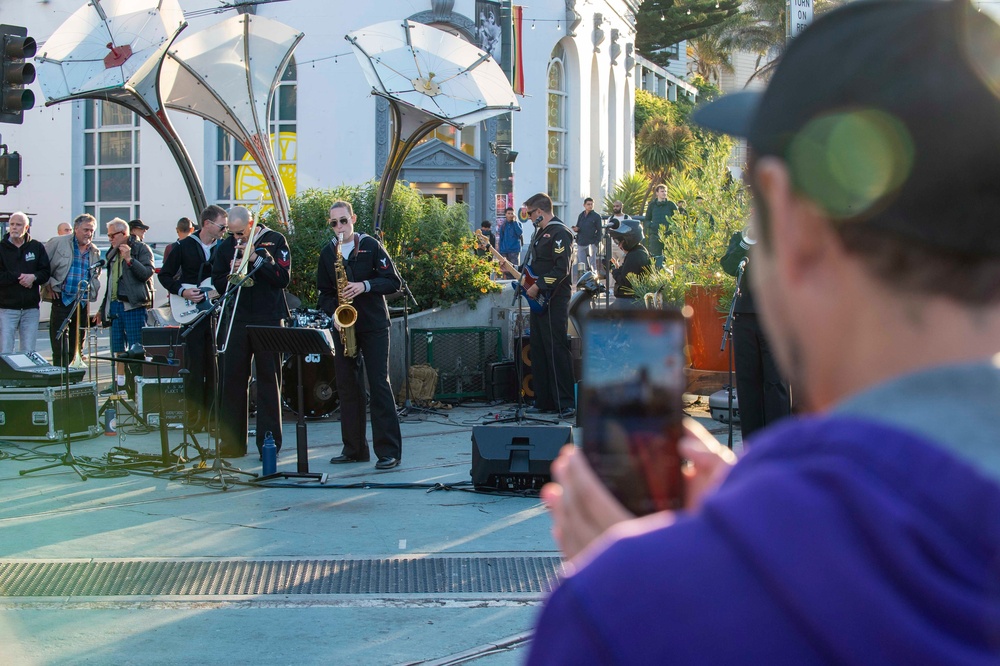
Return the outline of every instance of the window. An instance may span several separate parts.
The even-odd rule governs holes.
[[[475,158],[476,136],[478,125],[465,126],[460,130],[450,125],[444,124],[437,128],[416,144],[420,145],[432,139],[437,139],[448,145],[458,149]]]
[[[547,191],[553,202],[553,213],[561,219],[565,219],[567,204],[566,184],[568,167],[567,162],[567,143],[568,139],[567,114],[568,95],[564,65],[565,54],[561,46],[557,46],[553,53],[548,67],[547,114]]]
[[[117,216],[127,221],[140,217],[139,117],[124,107],[107,101],[86,100],[84,104],[84,211],[95,216],[101,228],[106,223]]]
[[[215,203],[226,208],[236,205],[256,206],[262,194],[266,203],[271,202],[271,197],[261,172],[241,143],[220,128],[216,129],[216,182]],[[297,69],[293,58],[286,68],[272,100],[269,127],[272,148],[282,182],[289,197],[295,194],[297,177]]]

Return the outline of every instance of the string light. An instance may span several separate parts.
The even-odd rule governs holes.
[[[663,21],[665,21],[665,16],[662,10],[661,11],[661,16],[660,20]]]
[[[688,14],[686,15],[690,15],[691,14],[691,10],[689,8],[686,13]]]
[[[535,24],[535,20],[534,19],[532,20],[531,29],[534,30],[536,26]]]

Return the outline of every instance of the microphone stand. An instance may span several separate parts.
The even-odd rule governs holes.
[[[69,364],[72,359],[68,355],[69,348],[68,329],[74,315],[79,315],[84,292],[78,288],[73,306],[59,327],[56,336],[62,350],[62,385],[64,397],[68,402],[70,395]],[[60,466],[69,466],[84,482],[88,478],[79,466],[72,453],[70,433],[65,429],[59,429],[58,434],[58,440],[52,444],[61,443],[65,446],[65,453],[60,456],[57,462],[35,468],[19,471],[20,476]],[[87,296],[89,300],[90,283],[94,268],[100,268],[99,263],[89,267],[87,285]],[[76,326],[80,327],[80,318],[78,317]]]
[[[227,474],[242,474],[254,478],[258,477],[258,473],[243,471],[221,458],[220,426],[219,422],[221,397],[224,393],[225,376],[218,370],[218,359],[219,355],[217,338],[210,330],[211,346],[214,361],[213,366],[216,378],[217,395],[214,402],[215,434],[208,432],[210,439],[215,439],[215,455],[212,467],[202,467],[186,470],[181,473],[189,477],[208,472],[213,475],[208,481],[218,480],[222,490],[228,490]],[[180,336],[184,341],[200,322],[222,312],[229,301],[261,266],[255,266],[243,277],[235,283],[231,283],[227,289],[211,307],[200,311]],[[206,325],[211,326],[210,320]],[[231,316],[236,316],[234,311]]]
[[[721,344],[720,351],[726,350],[727,342],[730,341],[728,352],[728,383],[726,387],[728,398],[728,438],[727,445],[729,449],[733,450],[733,424],[734,420],[733,409],[734,375],[734,362],[732,340],[732,326],[734,319],[736,303],[741,294],[741,285],[745,269],[750,257],[744,257],[737,270],[736,284],[729,310],[723,329],[724,333]]]
[[[411,361],[411,354],[410,333],[408,321],[408,310],[407,297],[413,302],[415,307],[419,306],[406,281],[401,277],[401,286],[399,291],[403,296],[404,344],[404,404],[397,412],[398,417],[406,416],[411,413],[430,414],[439,414],[438,410],[415,405],[412,401],[410,378],[409,373]]]

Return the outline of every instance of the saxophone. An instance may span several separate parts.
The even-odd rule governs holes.
[[[339,332],[345,355],[354,358],[357,354],[357,346],[354,328],[358,317],[357,310],[351,305],[352,299],[347,297],[345,293],[348,282],[341,249],[341,245],[343,241],[343,234],[339,234],[336,246],[335,272],[337,284],[339,305],[332,316],[339,326]]]

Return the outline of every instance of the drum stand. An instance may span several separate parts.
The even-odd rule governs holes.
[[[412,413],[429,414],[439,414],[438,410],[414,405],[412,399],[410,380],[410,367],[411,359],[410,332],[408,322],[408,312],[407,297],[413,300],[415,306],[419,307],[406,282],[401,277],[401,285],[400,292],[403,297],[404,349],[404,405],[397,410],[397,416],[407,416]]]

